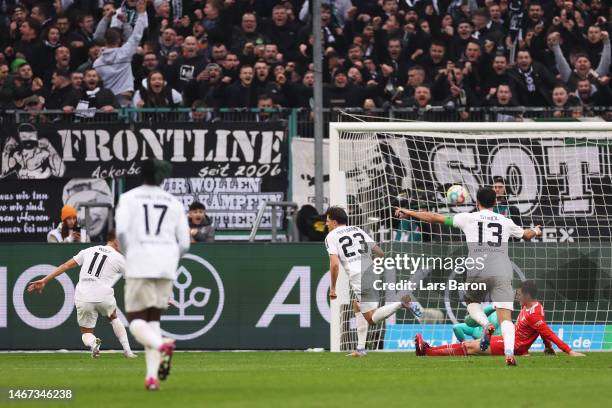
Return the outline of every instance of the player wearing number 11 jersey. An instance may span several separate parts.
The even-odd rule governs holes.
[[[116,213],[117,234],[126,257],[125,307],[130,325],[130,331],[138,342],[145,347],[146,366],[145,389],[156,390],[160,387],[158,379],[165,380],[169,373],[171,359],[174,348],[174,340],[162,339],[160,324],[161,310],[166,309],[171,298],[179,260],[190,247],[190,232],[186,215],[182,204],[174,197],[160,187],[163,179],[171,173],[170,163],[157,160],[145,160],[141,166],[142,185],[121,195]]]
[[[124,355],[129,358],[135,357],[130,348],[128,337],[124,326],[117,317],[113,286],[123,275],[125,267],[125,260],[119,249],[115,234],[112,230],[107,233],[107,244],[91,247],[83,250],[42,279],[32,282],[28,287],[28,293],[37,290],[40,294],[48,282],[65,272],[77,266],[81,266],[78,283],[75,292],[75,304],[77,312],[77,318],[84,345],[90,349],[94,358],[98,357],[100,350],[101,340],[94,335],[94,330],[99,313],[110,319],[113,330],[124,350]]]
[[[500,325],[505,347],[506,365],[515,366],[514,349],[515,328],[511,319],[514,296],[512,285],[512,265],[508,256],[508,239],[512,237],[529,240],[542,234],[539,225],[532,229],[524,229],[518,226],[510,219],[493,212],[496,202],[496,193],[491,187],[483,187],[477,191],[477,207],[479,211],[472,213],[460,213],[453,216],[421,211],[415,211],[398,208],[395,215],[401,218],[412,217],[425,222],[445,224],[461,229],[465,235],[471,260],[480,266],[467,268],[467,279],[468,283],[484,284],[487,290],[471,290],[466,292],[465,299],[469,315],[483,327],[480,345],[483,352],[488,349],[495,327],[488,321],[481,304],[485,299],[485,295],[489,294],[494,304]]]

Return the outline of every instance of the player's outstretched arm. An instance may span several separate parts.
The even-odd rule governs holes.
[[[585,355],[581,353],[573,351],[569,346],[558,337],[546,323],[543,316],[539,314],[532,314],[527,316],[527,321],[531,327],[535,328],[544,341],[544,343],[549,345],[548,349],[552,349],[551,342],[558,346],[557,347],[570,356],[575,357],[584,357]],[[546,354],[550,354],[549,350]]]
[[[37,289],[40,294],[48,282],[54,279],[66,271],[78,265],[76,261],[72,258],[66,262],[58,267],[52,272],[46,276],[44,278],[30,283],[27,289],[28,292],[32,292]]]
[[[542,232],[541,227],[542,226],[538,225],[533,228],[528,229],[524,229],[522,238],[527,241],[533,239],[531,238],[542,236]]]
[[[416,211],[397,207],[395,212],[395,216],[399,218],[412,218],[429,223],[434,223],[445,224],[445,218],[443,215],[436,213],[424,211]]]

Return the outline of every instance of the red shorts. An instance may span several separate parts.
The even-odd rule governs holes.
[[[490,346],[491,354],[494,355],[499,356],[497,355],[503,356],[504,354],[504,344],[503,337],[501,336],[491,336],[490,341]]]
[[[491,336],[490,345],[491,355],[499,356],[503,356],[505,354],[503,336]],[[528,354],[528,350],[520,349],[515,346],[514,353],[516,355],[523,355]]]

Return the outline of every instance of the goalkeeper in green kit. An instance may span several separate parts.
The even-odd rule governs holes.
[[[455,336],[459,342],[465,341],[466,337],[470,337],[473,339],[480,339],[482,332],[482,327],[472,318],[468,314],[465,319],[465,323],[460,323],[453,325],[453,331]],[[501,335],[500,326],[498,320],[497,314],[493,305],[489,305],[484,308],[484,312],[489,322],[496,327],[493,335]]]

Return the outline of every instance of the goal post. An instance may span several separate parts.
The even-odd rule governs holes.
[[[505,190],[497,210],[524,227],[544,225],[544,237],[532,243],[512,242],[509,249],[514,268],[515,288],[522,279],[535,279],[552,329],[573,347],[580,350],[612,350],[612,122],[587,122],[440,123],[430,122],[345,122],[329,124],[330,204],[347,208],[350,224],[360,226],[384,249],[386,256],[413,254],[460,257],[462,234],[447,226],[428,227],[412,221],[400,221],[393,215],[393,206],[401,206],[452,215],[474,210],[476,189],[501,181]],[[418,290],[410,292],[425,311],[419,323],[410,312],[399,312],[396,317],[369,329],[367,348],[381,350],[413,350],[412,338],[417,330],[438,344],[456,341],[452,326],[463,321],[465,310],[461,290],[451,294],[447,287],[446,291]],[[330,351],[342,351],[354,348],[356,340],[350,292],[345,274],[341,272],[336,290],[338,297],[331,302]],[[384,279],[431,283],[448,282],[459,275],[455,265],[451,270],[423,267],[409,273],[399,270],[385,272]],[[468,200],[460,205],[450,205],[446,200],[445,190],[456,183],[468,190]],[[386,298],[383,293],[379,301],[383,304]]]

